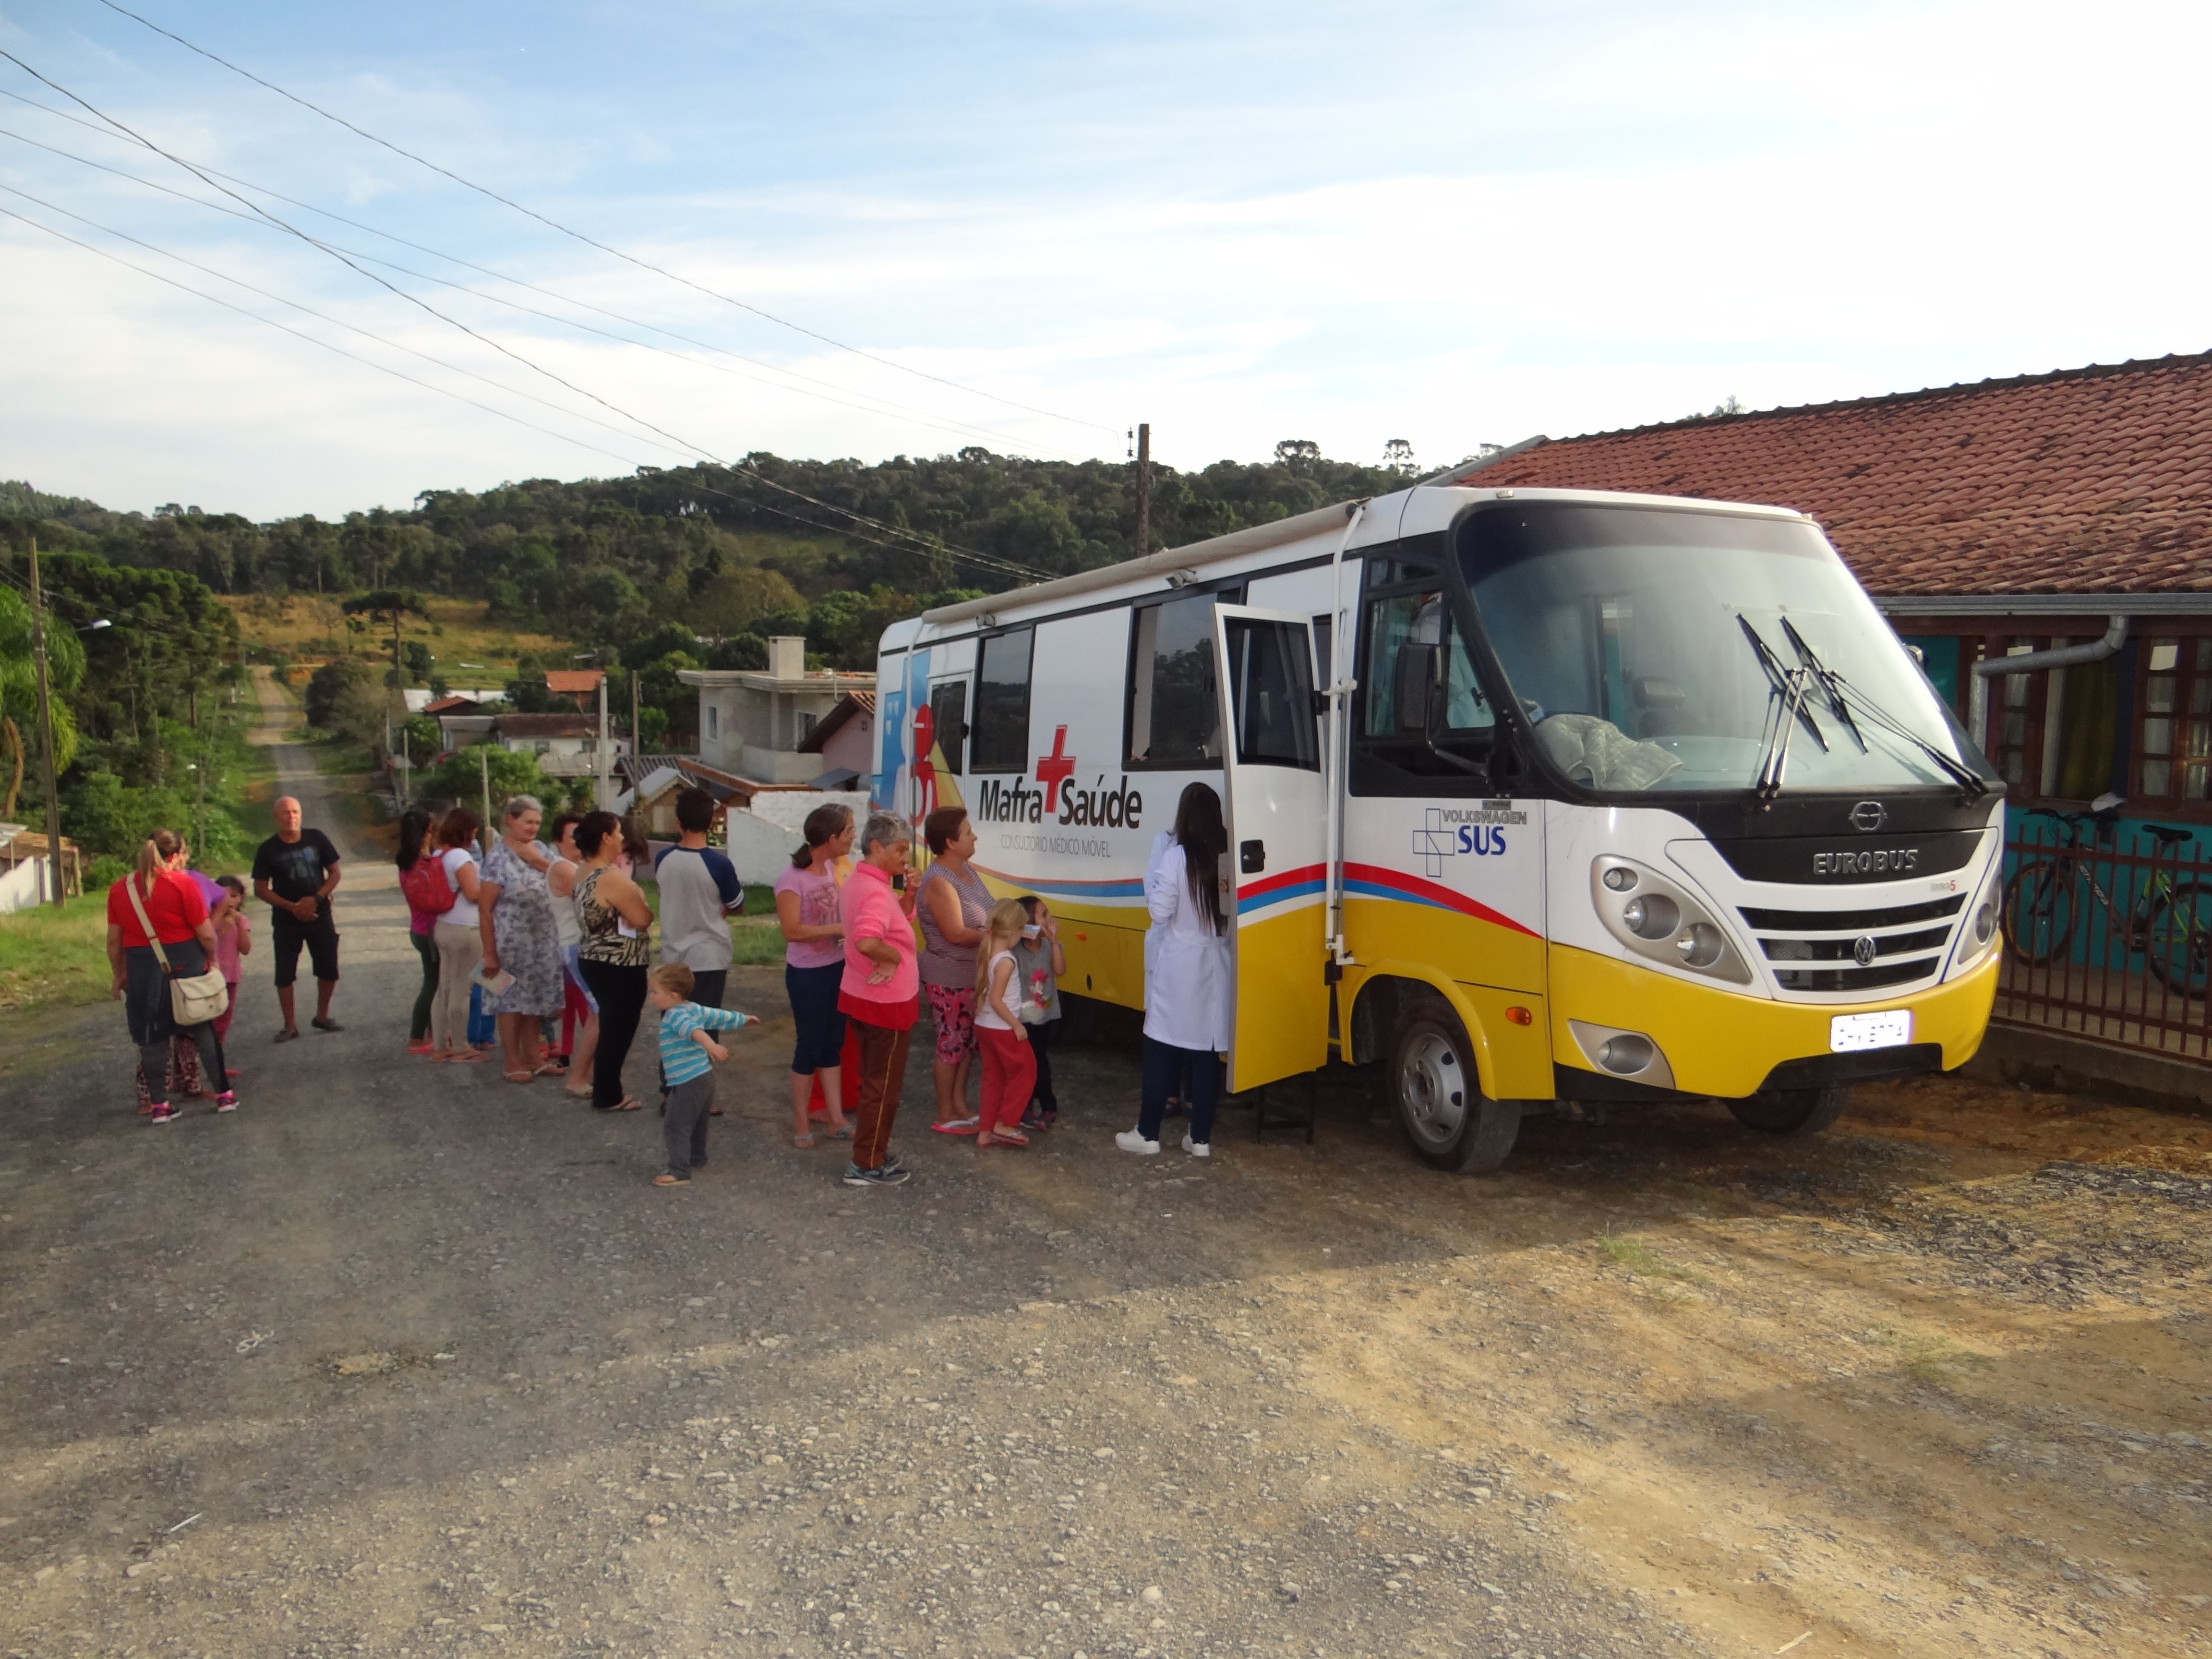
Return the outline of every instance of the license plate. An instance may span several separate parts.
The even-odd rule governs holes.
[[[1909,1044],[1911,1040],[1911,1012],[1905,1010],[1838,1015],[1831,1018],[1831,1051],[1838,1053],[1863,1051]]]

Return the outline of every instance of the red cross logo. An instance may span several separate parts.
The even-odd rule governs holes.
[[[1059,786],[1073,775],[1077,764],[1076,757],[1064,753],[1067,728],[1063,725],[1057,727],[1051,755],[1039,757],[1035,775],[1036,780],[1046,787],[1044,810],[1048,815],[1057,810],[1057,793]]]

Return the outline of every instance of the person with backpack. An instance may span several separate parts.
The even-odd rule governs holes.
[[[434,1051],[429,1038],[431,1008],[440,981],[439,957],[434,935],[438,919],[451,908],[453,895],[437,859],[436,847],[424,847],[434,821],[427,810],[411,806],[400,815],[396,860],[400,887],[408,904],[410,941],[421,960],[422,982],[411,1012],[407,1054],[428,1055]]]
[[[435,915],[433,934],[438,957],[438,979],[431,1011],[431,1050],[426,1058],[435,1063],[481,1063],[484,1056],[467,1041],[471,978],[481,959],[478,873],[472,848],[481,821],[465,808],[456,807],[440,822],[435,831],[437,852],[419,859],[409,875],[416,879],[421,895],[413,888],[406,893],[410,909],[419,903]]]

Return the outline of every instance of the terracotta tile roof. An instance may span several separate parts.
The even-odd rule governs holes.
[[[603,670],[584,671],[547,671],[544,677],[549,692],[558,695],[589,694],[596,691],[605,677]]]
[[[2129,362],[1846,402],[1692,420],[1542,443],[1470,476],[1468,484],[1652,492],[1795,507],[1816,517],[1869,590],[1877,594],[2212,591],[2212,353]]]
[[[795,751],[819,753],[826,741],[848,721],[859,715],[874,715],[878,694],[872,690],[846,693],[839,701],[795,746]]]

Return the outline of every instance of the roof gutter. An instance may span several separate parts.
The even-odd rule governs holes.
[[[1996,676],[2044,672],[2105,660],[2112,657],[2127,641],[2130,619],[2125,613],[2111,614],[2105,635],[2098,641],[2038,652],[1985,659],[1973,665],[1969,708],[1969,729],[1978,743],[1986,731],[1989,682]]]

